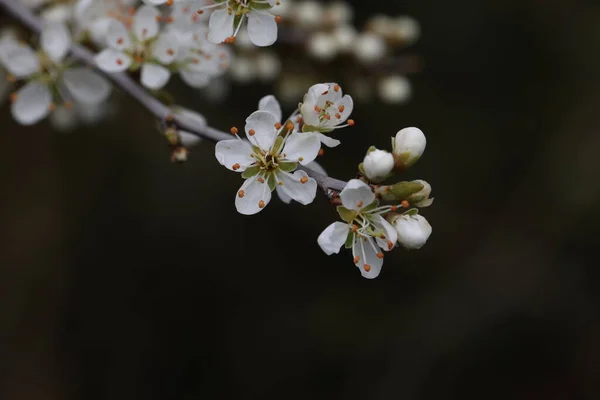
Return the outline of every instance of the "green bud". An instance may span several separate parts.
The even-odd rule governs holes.
[[[398,201],[406,200],[409,196],[422,190],[424,186],[420,183],[415,181],[408,182],[409,181],[399,182],[393,185],[386,185],[378,187],[375,192],[383,199],[389,201]]]

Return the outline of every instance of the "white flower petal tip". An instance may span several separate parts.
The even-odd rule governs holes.
[[[337,254],[340,250],[342,246],[346,241],[349,230],[349,228],[347,224],[340,222],[334,222],[327,227],[318,237],[317,241],[322,250],[328,255]]]

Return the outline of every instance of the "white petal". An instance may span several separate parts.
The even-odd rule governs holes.
[[[349,228],[347,224],[340,222],[334,222],[327,227],[318,237],[317,241],[322,250],[328,255],[339,253],[341,247],[345,242],[347,238],[349,232]]]
[[[155,44],[153,50],[153,56],[159,60],[163,64],[167,65],[171,63],[176,59],[178,52],[178,40],[176,35],[172,33],[166,32],[160,35]]]
[[[272,14],[255,11],[251,11],[247,14],[248,18],[248,24],[247,29],[250,40],[257,46],[261,47],[273,45],[277,38],[277,23],[275,22],[275,18]]]
[[[121,72],[127,70],[131,64],[132,60],[130,56],[120,51],[109,48],[102,51],[95,56],[95,60],[98,67],[102,70],[109,73]]]
[[[378,257],[379,252],[377,247],[369,237],[359,237],[353,245],[353,253],[359,257],[358,262],[356,265],[359,269],[363,277],[370,279],[376,278],[380,273],[383,263],[383,258]],[[368,267],[364,266],[368,265]]]
[[[197,144],[202,140],[200,137],[195,134],[186,131],[180,130],[178,131],[179,135],[181,144],[186,147],[191,147]]]
[[[314,161],[306,165],[306,167],[314,171],[323,175],[327,175],[327,173],[326,171],[318,162]]]
[[[129,33],[127,28],[119,21],[112,19],[106,20],[102,19],[102,21],[94,29],[106,29],[106,44],[111,48],[116,50],[120,50],[129,49],[132,45]]]
[[[0,53],[0,60],[9,73],[13,75],[17,78],[23,78],[33,74],[41,70],[39,59],[35,51],[28,46],[16,42],[8,41],[1,46]]]
[[[17,98],[10,108],[13,116],[17,122],[23,125],[32,125],[44,118],[50,113],[51,94],[47,86],[41,83],[33,81],[26,85],[17,92]]]
[[[258,108],[259,110],[268,111],[272,113],[276,118],[278,122],[282,122],[282,111],[280,105],[275,96],[271,95],[267,95],[262,98],[259,102]]]
[[[169,79],[171,74],[168,69],[160,65],[152,63],[146,63],[142,64],[141,73],[141,78],[140,78],[142,85],[148,88],[153,90],[157,90],[165,86]]]
[[[250,165],[257,161],[252,157],[253,151],[249,143],[238,139],[232,139],[230,140],[224,140],[217,143],[215,147],[215,156],[219,163],[232,171],[242,172]]]
[[[250,142],[255,145],[264,150],[270,149],[274,142],[277,135],[277,130],[274,126],[279,122],[273,114],[267,111],[255,111],[246,119],[245,132]]]
[[[376,237],[376,241],[379,246],[385,251],[389,251],[393,249],[398,237],[397,234],[396,229],[380,215],[374,217],[376,228],[383,231],[384,238],[379,237],[381,236]]]
[[[313,85],[309,91],[309,93],[312,89],[313,94],[317,99],[316,105],[323,109],[327,104],[333,103],[337,103],[342,97],[342,90],[337,83],[333,82],[317,85]],[[337,87],[337,91],[334,89]],[[325,88],[323,91],[323,86]]]
[[[213,12],[210,17],[209,24],[209,32],[207,37],[210,42],[215,43],[222,43],[224,40],[233,35],[233,31],[234,15],[233,13],[230,15],[227,9],[221,9]]]
[[[316,135],[297,132],[290,134],[286,141],[282,152],[287,160],[298,162],[303,165],[305,165],[311,162],[316,158],[321,147],[319,139]]]
[[[210,83],[211,75],[203,72],[195,72],[183,69],[179,71],[180,78],[187,84],[192,87],[197,88],[202,88],[206,86]]]
[[[293,199],[289,196],[282,190],[281,186],[277,185],[276,186],[276,192],[280,199],[280,200],[286,204],[290,204]]]
[[[369,185],[362,181],[357,179],[350,179],[340,194],[343,206],[350,209],[357,211],[370,204],[375,200],[375,196]]]
[[[312,126],[318,126],[320,121],[319,118],[319,114],[314,109],[315,103],[304,102],[300,108],[300,110],[304,123],[304,124]]]
[[[305,171],[297,170],[293,174],[282,172],[277,173],[276,177],[278,181],[277,187],[294,200],[304,205],[310,204],[315,199],[317,188],[317,183],[314,179],[309,177]]]
[[[41,33],[40,42],[42,49],[51,60],[55,62],[60,62],[66,55],[71,44],[71,35],[67,27],[62,23],[50,23],[45,25]]]
[[[236,194],[235,201],[235,205],[238,212],[245,215],[252,215],[261,211],[269,202],[271,198],[271,191],[265,178],[262,183],[258,180],[259,176],[257,175],[248,179],[247,179]]]
[[[338,146],[341,142],[338,140],[330,137],[324,134],[318,132],[314,132],[318,137],[321,143],[322,143],[326,146],[332,148]]]
[[[156,18],[161,14],[155,7],[147,5],[143,5],[138,8],[133,18],[133,31],[138,39],[138,40],[143,41],[153,38],[158,34],[159,28],[159,24]]]
[[[104,101],[109,96],[111,89],[110,83],[103,77],[87,68],[81,67],[66,70],[64,73],[62,82],[77,101],[86,104],[96,104]]]

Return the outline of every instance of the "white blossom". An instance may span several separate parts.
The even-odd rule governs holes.
[[[272,45],[277,40],[277,22],[279,18],[270,13],[270,9],[277,4],[277,0],[214,0],[214,4],[206,6],[200,9],[199,12],[209,9],[214,9],[209,20],[209,28],[208,39],[214,43],[220,43],[224,42],[229,43],[233,42],[245,20],[247,19],[247,27],[249,38],[256,46],[263,47]]]
[[[382,214],[394,209],[393,205],[378,207],[378,203],[372,190],[367,184],[360,180],[352,179],[346,185],[340,194],[342,206],[338,207],[338,212],[345,223],[335,222],[329,225],[319,236],[317,241],[322,250],[328,255],[339,253],[342,245],[352,249],[353,262],[359,269],[363,277],[371,279],[378,276],[382,268],[384,255],[383,251],[389,251],[393,249],[397,238],[397,232],[390,223],[383,218]]]
[[[392,140],[393,153],[398,164],[405,167],[410,167],[420,158],[424,151],[426,146],[426,139],[424,133],[419,129],[415,127],[401,129]]]
[[[362,164],[365,175],[371,182],[378,183],[386,179],[394,167],[394,158],[392,154],[384,150],[374,149],[367,153]]]
[[[432,204],[434,199],[429,197],[432,189],[430,184],[423,180],[415,180],[414,182],[420,183],[424,187],[420,191],[412,194],[407,198],[407,201],[417,207],[427,207]]]
[[[237,137],[236,139],[219,141],[215,148],[215,155],[219,163],[232,171],[241,172],[245,181],[236,195],[235,200],[236,209],[242,214],[251,215],[260,212],[269,202],[271,198],[271,193],[278,185],[285,194],[302,204],[306,205],[313,201],[316,194],[317,184],[315,180],[309,177],[305,171],[297,169],[298,163],[306,165],[315,159],[320,148],[320,143],[316,135],[308,135],[301,132],[296,132],[287,124],[282,127],[277,118],[272,112],[260,110],[251,114],[246,120],[245,130],[248,141],[243,140],[237,136],[237,130],[233,130]]]
[[[16,79],[25,81],[25,85],[12,96],[11,112],[16,121],[24,125],[31,125],[46,117],[56,107],[56,103],[63,103],[67,108],[72,106],[72,100],[78,103],[87,104],[97,104],[105,100],[110,92],[110,85],[104,78],[85,67],[72,67],[66,58],[71,42],[71,34],[65,25],[61,23],[46,23],[40,35],[40,43],[41,51],[37,52],[28,46],[10,38],[4,39],[0,45],[0,62],[12,76]]]
[[[432,232],[432,228],[428,221],[423,216],[416,214],[417,215],[402,214],[393,220],[393,224],[398,236],[398,242],[406,248],[409,249],[419,249],[425,244]]]
[[[107,38],[108,47],[95,56],[99,68],[106,72],[112,73],[140,69],[140,79],[143,86],[153,90],[158,90],[166,85],[171,75],[168,65],[175,61],[178,55],[178,39],[172,32],[160,32],[160,26],[156,18],[160,15],[156,8],[149,6],[142,6],[136,10],[131,26],[127,28],[121,21],[113,20],[109,23]]]
[[[300,105],[299,108],[306,130],[325,133],[354,124],[354,120],[347,120],[353,109],[353,101],[350,95],[343,95],[341,87],[335,83],[325,83],[313,85],[304,96],[303,101]],[[329,147],[336,147],[340,142],[324,135],[320,138],[324,144]]]

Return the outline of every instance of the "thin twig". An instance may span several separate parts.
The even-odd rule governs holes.
[[[215,142],[232,138],[230,134],[208,126],[197,126],[176,114],[167,106],[152,96],[126,73],[107,73],[97,68],[92,51],[74,42],[70,47],[70,54],[80,62],[94,68],[96,72],[102,75],[111,81],[122,90],[130,95],[161,121],[169,120],[183,130],[200,137]],[[0,6],[10,15],[35,33],[41,34],[43,22],[18,0],[0,0]],[[339,192],[343,189],[347,182],[333,178],[315,171],[307,167],[300,166],[308,175],[316,180],[319,187],[329,199],[332,192]]]

